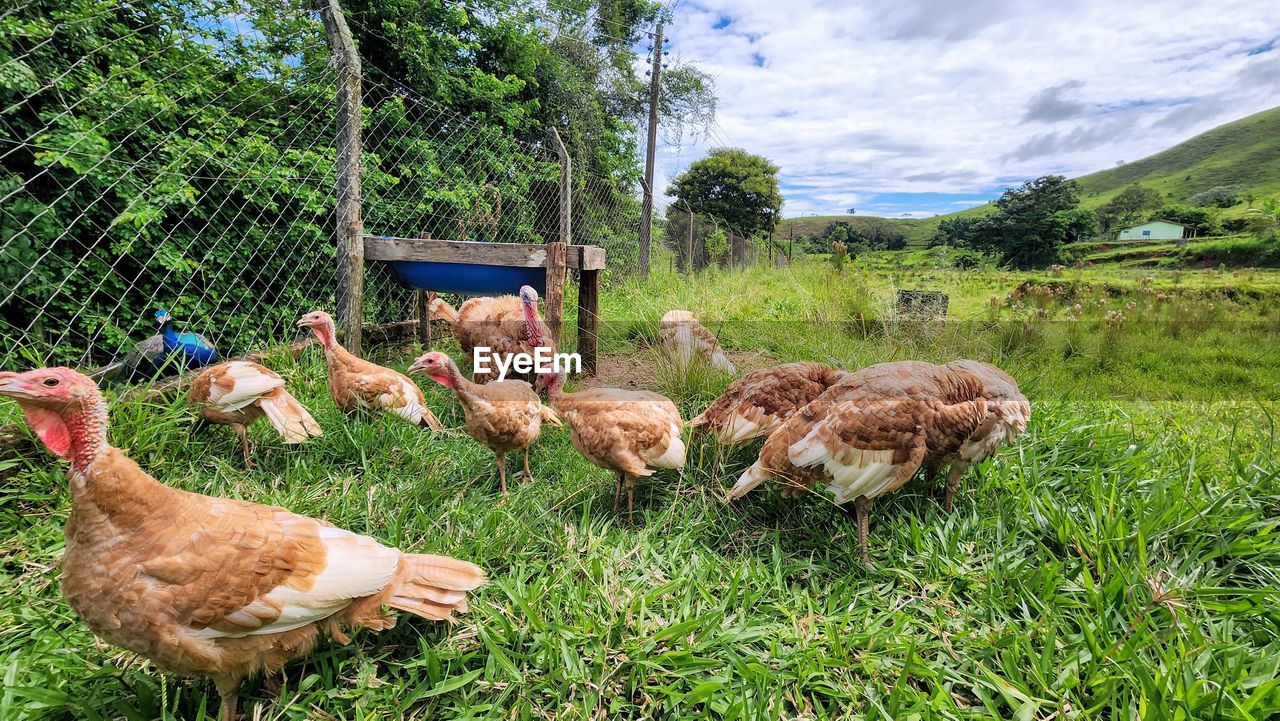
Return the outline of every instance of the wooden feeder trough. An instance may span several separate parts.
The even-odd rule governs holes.
[[[563,323],[563,304],[566,270],[578,270],[578,352],[581,356],[584,374],[595,374],[598,345],[599,272],[605,268],[605,250],[599,246],[567,245],[562,243],[526,244],[404,238],[364,235],[364,259],[389,263],[396,278],[404,285],[418,290],[419,339],[430,348],[430,326],[425,291],[445,292],[469,295],[517,294],[522,285],[531,285],[545,297],[544,318],[558,347]]]

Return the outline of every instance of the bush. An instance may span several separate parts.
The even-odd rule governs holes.
[[[1207,206],[1221,208],[1228,208],[1238,204],[1238,186],[1232,185],[1216,186],[1194,195],[1189,199],[1192,205],[1203,207]]]

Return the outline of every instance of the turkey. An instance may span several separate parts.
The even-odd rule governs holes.
[[[614,511],[618,512],[624,484],[626,488],[628,513],[634,511],[634,485],[636,477],[653,475],[658,469],[678,469],[684,466],[686,448],[681,436],[682,420],[673,402],[658,393],[610,388],[594,388],[572,393],[560,391],[565,374],[539,374],[538,385],[547,389],[552,408],[570,426],[573,446],[593,464],[616,474]]]
[[[336,339],[336,330],[332,317],[324,311],[314,311],[303,316],[296,325],[309,328],[324,348],[330,395],[340,409],[348,413],[361,409],[384,412],[416,425],[425,425],[435,430],[442,430],[443,426],[427,405],[422,391],[411,379],[400,373],[360,358],[347,351]]]
[[[488,348],[492,357],[506,359],[517,353],[533,355],[536,348],[543,347],[554,353],[555,347],[549,340],[549,329],[537,314],[538,295],[536,289],[526,285],[521,288],[519,296],[505,295],[493,297],[478,297],[465,300],[457,310],[433,293],[429,293],[429,308],[432,319],[442,319],[448,322],[464,354],[473,359],[475,348]],[[472,372],[474,382],[482,384],[497,380],[499,375],[495,368],[485,372]],[[538,342],[530,341],[534,337],[540,338]]]
[[[0,372],[0,395],[16,399],[32,429],[51,452],[68,462],[71,503],[61,575],[62,593],[73,610],[99,638],[148,658],[160,668],[174,673],[211,677],[222,698],[220,721],[234,721],[241,681],[259,672],[276,673],[290,660],[311,652],[321,631],[346,644],[345,628],[390,629],[397,619],[384,605],[431,620],[449,620],[467,609],[467,593],[485,583],[485,572],[474,564],[444,556],[406,553],[372,539],[277,507],[187,492],[160,483],[108,440],[107,403],[90,379],[68,368],[43,368],[24,373]]]
[[[253,469],[247,436],[247,427],[258,419],[265,418],[287,444],[301,443],[314,436],[323,435],[320,427],[309,413],[285,388],[285,381],[281,376],[262,365],[247,361],[230,361],[206,368],[194,380],[188,394],[188,402],[207,421],[231,426],[240,440],[246,466]]]
[[[795,412],[815,399],[847,374],[845,371],[814,362],[796,362],[754,371],[732,382],[721,396],[687,424],[697,432],[711,433],[722,445],[740,444],[756,438],[766,437],[779,427]]]
[[[686,370],[695,358],[699,358],[715,368],[729,374],[735,373],[734,365],[721,349],[718,339],[709,330],[699,323],[697,319],[691,312],[683,310],[671,310],[664,315],[660,322],[659,335],[660,347],[664,356],[671,363],[682,372]]]
[[[451,357],[439,352],[428,352],[416,360],[408,369],[409,373],[424,372],[438,383],[452,390],[464,409],[466,430],[475,440],[494,452],[499,472],[501,493],[506,496],[506,453],[513,451],[522,451],[525,480],[532,480],[529,465],[529,447],[540,437],[542,423],[559,426],[560,420],[553,411],[542,404],[538,395],[528,383],[520,380],[504,380],[481,385],[465,380]]]
[[[874,365],[849,374],[796,413],[767,439],[756,462],[744,472],[725,500],[737,500],[769,478],[777,477],[795,490],[808,487],[820,476],[826,477],[837,506],[854,501],[862,559],[867,562],[868,513],[874,499],[897,490],[910,479],[928,457],[945,458],[957,453],[986,419],[988,410],[981,381],[971,373],[917,361],[904,361]]]
[[[965,359],[960,359],[946,363],[945,368],[971,374],[982,383],[982,394],[987,403],[987,415],[979,427],[955,453],[928,457],[925,462],[928,475],[933,476],[942,465],[950,465],[946,482],[945,509],[951,511],[961,478],[969,466],[983,461],[995,454],[1001,446],[1013,444],[1017,437],[1026,430],[1031,416],[1031,407],[1026,397],[1020,392],[1016,380],[1006,372],[989,363]]]

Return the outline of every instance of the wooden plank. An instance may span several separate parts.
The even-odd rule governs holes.
[[[561,242],[554,242],[546,245],[546,277],[545,318],[551,337],[551,341],[556,348],[560,348],[561,334],[563,322],[564,288],[566,272],[566,244]]]
[[[546,245],[509,243],[493,243],[473,241],[433,240],[372,236],[365,235],[364,240],[364,259],[379,261],[407,261],[499,265],[513,267],[546,268]],[[566,267],[570,269],[599,270],[604,268],[605,256],[604,249],[596,246],[568,246],[566,254]]]
[[[594,377],[597,371],[598,343],[598,332],[599,270],[582,270],[579,275],[578,312],[578,352],[581,358],[583,374]]]

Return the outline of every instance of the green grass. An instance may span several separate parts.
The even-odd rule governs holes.
[[[1280,486],[1275,459],[1274,399],[1261,383],[1275,378],[1274,335],[1229,322],[1274,312],[1274,275],[1083,274],[1077,277],[946,271],[851,271],[835,277],[817,262],[782,271],[713,272],[687,283],[667,274],[605,295],[602,345],[607,353],[649,356],[638,345],[666,309],[683,306],[700,314],[734,351],[761,350],[781,359],[820,358],[852,367],[891,357],[939,358],[984,347],[1018,374],[1034,404],[1032,427],[1019,443],[968,474],[955,514],[943,513],[934,489],[919,480],[876,506],[872,519],[872,567],[858,562],[853,521],[819,496],[789,502],[767,488],[730,507],[718,500],[754,455],[692,442],[687,469],[641,481],[632,522],[612,513],[612,479],[574,453],[566,432],[549,432],[534,449],[534,483],[514,483],[509,499],[499,498],[491,456],[459,431],[461,411],[439,386],[428,386],[429,403],[453,430],[435,435],[386,418],[344,418],[327,398],[318,353],[272,361],[327,433],[298,448],[282,446],[263,423],[252,430],[260,469],[242,470],[234,437],[226,428],[195,429],[183,404],[119,403],[113,409],[112,439],[165,482],[193,490],[283,505],[410,550],[447,553],[482,564],[493,578],[454,628],[406,618],[390,633],[360,633],[347,648],[330,642],[287,668],[279,697],[271,700],[256,682],[246,688],[251,719],[608,718],[1268,718],[1280,709]],[[58,595],[56,578],[68,501],[63,467],[42,453],[0,467],[0,556],[5,582],[0,587],[0,719],[202,719],[215,712],[216,698],[209,683],[163,676],[134,655],[97,644]],[[1057,322],[999,346],[1031,309],[1072,307],[1058,292],[989,304],[1028,281],[1027,289],[1074,282],[1083,299],[1106,298],[1106,310],[1156,301],[1153,288],[1170,288],[1199,314],[1174,339],[1137,326],[1122,326],[1104,347],[1093,308],[1080,323],[1082,352],[1064,359]],[[963,332],[934,333],[888,313],[895,287],[949,289]],[[672,392],[689,418],[729,380],[713,373],[685,380],[655,369],[636,381]],[[1205,300],[1220,287],[1262,289],[1262,299]],[[403,369],[411,354],[399,349],[379,357]],[[0,421],[18,417],[12,403],[2,403]]]

